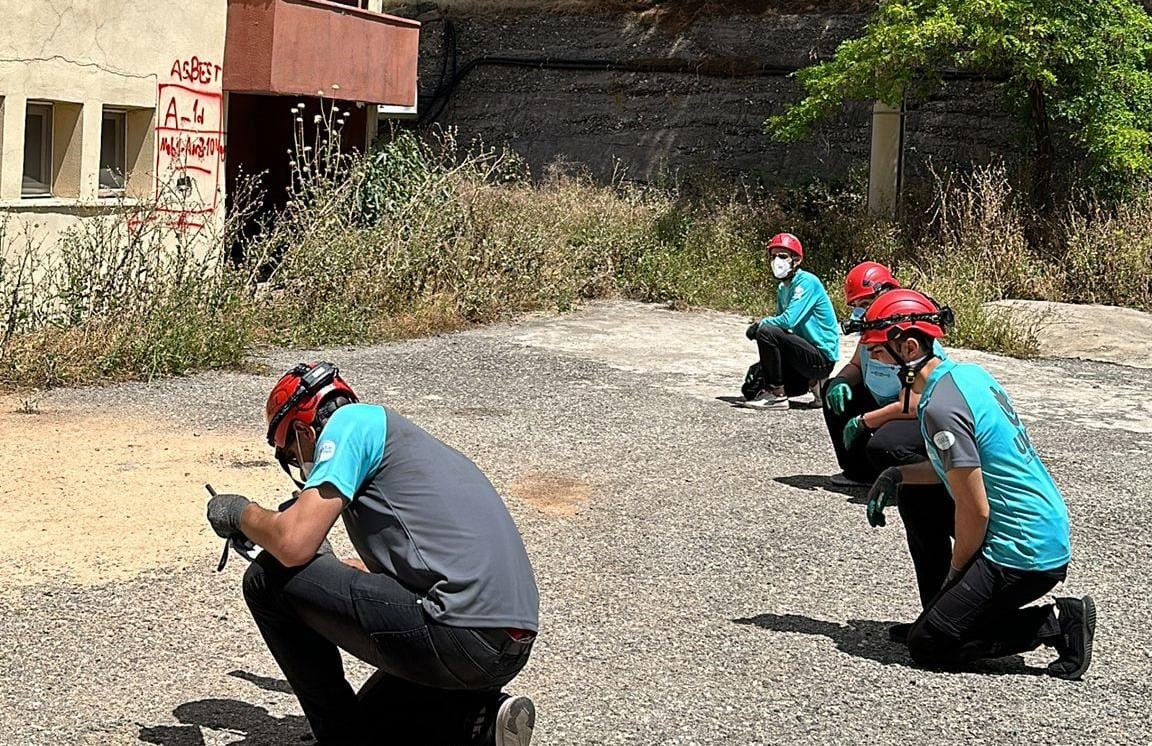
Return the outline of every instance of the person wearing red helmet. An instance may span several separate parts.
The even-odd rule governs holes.
[[[883,526],[883,506],[908,484],[944,483],[955,502],[955,539],[948,573],[939,591],[911,627],[906,640],[913,661],[930,668],[955,668],[975,660],[1003,657],[1049,646],[1059,655],[1046,668],[1050,676],[1079,680],[1090,665],[1097,611],[1092,597],[1056,599],[1055,604],[1031,605],[1065,579],[1071,555],[1068,515],[1064,500],[1037,453],[1025,427],[1003,387],[982,367],[939,358],[933,348],[952,321],[951,311],[914,290],[894,290],[883,295],[868,310],[862,322],[862,342],[876,359],[900,366],[902,386],[920,395],[917,412],[929,462],[886,469],[876,480],[867,500],[870,525]]]
[[[538,628],[539,594],[523,541],[501,498],[473,462],[389,408],[363,404],[331,363],[300,364],[283,376],[272,390],[266,405],[267,438],[282,466],[302,489],[278,511],[265,510],[239,494],[214,495],[208,506],[208,521],[219,536],[251,542],[265,549],[250,564],[243,581],[244,596],[262,636],[295,693],[319,744],[437,743],[529,746],[534,728],[535,708],[530,698],[500,693],[528,661]],[[356,694],[343,674],[341,648],[378,669]],[[324,538],[341,517],[359,559],[337,560]]]
[[[740,405],[752,409],[788,409],[790,396],[797,396],[811,390],[818,394],[818,386],[831,372],[839,356],[839,331],[833,306],[821,281],[815,275],[799,268],[805,252],[799,238],[789,233],[779,233],[771,239],[768,246],[773,274],[778,281],[776,314],[753,323],[746,329],[746,337],[756,342],[760,359],[758,378],[751,372],[744,391],[745,399]]]
[[[852,359],[824,386],[823,399],[824,416],[841,472],[829,480],[837,486],[871,486],[877,475],[888,467],[926,461],[927,455],[914,410],[920,396],[912,393],[908,410],[902,404],[898,366],[883,363],[872,358],[862,343],[858,343]],[[899,506],[922,605],[926,606],[935,595],[947,574],[951,552],[952,521],[954,508],[950,497],[941,485],[907,486],[900,499]],[[901,286],[888,268],[876,262],[863,262],[849,271],[845,281],[845,300],[853,313],[843,326],[847,332],[858,332],[865,311],[887,292],[898,290]],[[943,357],[944,350],[936,343],[935,353]]]
[[[895,366],[885,366],[871,360],[859,343],[850,361],[825,384],[822,394],[824,415],[841,473],[832,477],[831,482],[838,486],[869,486],[880,470],[903,459],[907,444],[923,450],[913,415],[904,414],[897,402],[900,387]],[[846,332],[855,331],[865,311],[881,293],[901,286],[886,266],[875,262],[864,262],[852,268],[847,275],[844,288],[845,301],[852,313],[842,326]]]

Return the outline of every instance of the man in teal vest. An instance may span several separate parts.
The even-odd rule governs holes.
[[[762,380],[759,393],[749,392],[741,406],[758,410],[789,409],[789,396],[798,396],[810,390],[818,394],[820,385],[828,378],[839,356],[839,327],[832,303],[822,283],[815,275],[799,268],[803,258],[803,246],[797,237],[789,233],[779,233],[769,241],[773,274],[780,284],[777,290],[777,313],[750,325],[746,331],[746,336],[757,343]]]
[[[981,366],[939,359],[933,350],[952,314],[915,290],[893,290],[880,297],[864,316],[862,342],[874,359],[899,365],[903,386],[920,394],[918,414],[930,462],[887,469],[878,477],[869,495],[869,522],[881,526],[883,505],[905,485],[943,481],[955,501],[955,538],[950,569],[943,586],[911,628],[907,641],[912,660],[927,667],[952,668],[973,660],[1002,657],[1046,646],[1055,648],[1059,657],[1047,666],[1049,675],[1078,680],[1090,666],[1097,612],[1092,597],[1056,599],[1055,604],[1029,605],[1065,579],[1070,558],[1069,521],[1064,499],[1035,450],[1021,419],[1001,385]]]

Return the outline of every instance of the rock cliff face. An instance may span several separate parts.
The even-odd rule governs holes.
[[[553,162],[582,164],[602,180],[622,173],[635,180],[653,180],[665,172],[685,174],[745,174],[776,183],[801,181],[814,177],[835,180],[868,165],[871,102],[850,104],[803,143],[777,144],[762,132],[763,120],[799,97],[799,87],[786,73],[832,54],[839,42],[860,32],[868,2],[710,2],[639,0],[556,0],[552,2],[463,0],[456,2],[393,4],[388,11],[421,19],[420,106],[425,121],[456,128],[462,142],[477,139],[518,150],[537,175]],[[1021,156],[1019,128],[990,84],[954,82],[939,100],[922,104],[906,116],[906,179],[910,184],[927,179],[927,165],[968,165],[1002,153],[1011,161]]]

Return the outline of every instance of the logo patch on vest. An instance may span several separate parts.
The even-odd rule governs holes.
[[[955,444],[956,440],[955,436],[949,431],[943,430],[936,433],[933,437],[933,442],[939,450],[948,450]]]
[[[329,460],[334,456],[336,449],[336,445],[334,441],[326,440],[321,443],[318,448],[315,459],[317,463]]]

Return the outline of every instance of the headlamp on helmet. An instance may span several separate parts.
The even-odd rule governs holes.
[[[352,389],[340,376],[338,368],[328,361],[313,364],[301,363],[295,366],[278,381],[270,394],[266,404],[267,441],[275,449],[276,457],[286,472],[289,465],[284,450],[294,423],[299,422],[313,429],[317,436],[327,419],[339,404],[357,402],[358,398]]]

